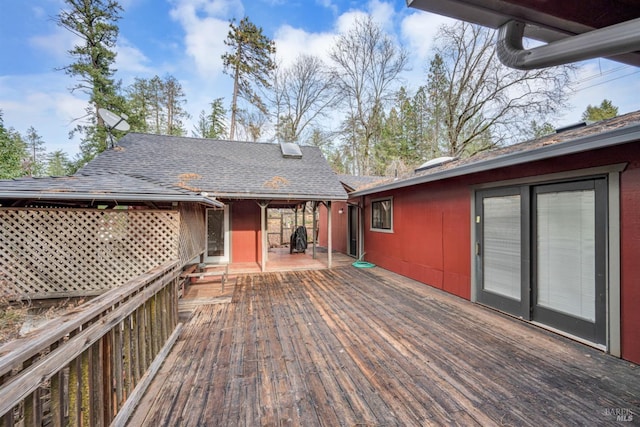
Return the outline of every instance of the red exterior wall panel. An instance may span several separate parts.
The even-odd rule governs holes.
[[[231,239],[231,261],[235,263],[244,262],[261,262],[261,217],[260,208],[255,201],[238,201],[232,203],[230,215]]]
[[[623,358],[640,364],[640,170],[636,161],[622,174],[621,185],[621,255],[622,259],[621,275],[622,349]]]
[[[470,264],[469,260],[470,236],[470,214],[469,189],[454,181],[447,183],[428,184],[415,188],[403,189],[366,198],[365,219],[365,242],[366,260],[385,268],[467,299],[470,299]],[[370,231],[370,212],[371,200],[393,195],[393,233]]]
[[[332,247],[335,252],[347,253],[347,237],[348,215],[347,202],[336,201],[338,202],[332,202]],[[319,215],[318,224],[318,245],[322,247],[328,247],[328,226],[327,215],[328,211],[325,205],[320,205],[318,208]],[[342,209],[342,215],[338,212]]]

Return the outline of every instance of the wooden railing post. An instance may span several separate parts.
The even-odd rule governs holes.
[[[28,338],[14,341],[0,348],[0,426],[28,425],[79,426],[106,426],[129,415],[133,407],[128,398],[141,396],[140,386],[146,387],[150,381],[147,369],[156,372],[160,365],[159,355],[165,356],[173,342],[177,339],[177,285],[180,272],[177,261],[162,266],[90,301],[70,314],[54,320]]]

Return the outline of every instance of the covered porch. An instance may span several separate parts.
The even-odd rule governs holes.
[[[179,312],[186,327],[130,420],[128,425],[307,425],[606,425],[635,419],[640,411],[640,386],[638,366],[473,303],[379,268],[363,269],[347,266],[319,270],[239,274],[231,281],[227,298],[184,298]]]

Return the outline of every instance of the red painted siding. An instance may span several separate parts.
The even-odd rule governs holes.
[[[261,217],[260,208],[255,201],[238,201],[231,204],[230,218],[231,238],[231,261],[236,263],[243,262],[261,262]]]
[[[469,190],[453,182],[448,184],[441,183],[421,186],[418,192],[415,188],[401,190],[393,192],[393,233],[370,231],[370,207],[372,198],[368,197],[365,203],[365,259],[382,267],[462,297],[470,299],[470,227],[469,223],[470,213]],[[392,194],[391,193],[377,195],[374,199]]]
[[[348,211],[346,202],[332,202],[332,247],[335,252],[347,253],[347,241]],[[318,245],[322,247],[328,247],[328,234],[327,209],[323,204],[318,207],[319,214],[318,225]],[[342,208],[342,214],[339,213]]]
[[[621,251],[622,255],[621,276],[622,347],[622,352],[625,359],[640,363],[640,220],[640,170],[636,161],[630,168],[622,174],[621,185],[621,203],[622,207],[621,218]]]

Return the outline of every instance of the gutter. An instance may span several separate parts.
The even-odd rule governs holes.
[[[284,195],[281,193],[231,193],[215,192],[215,197],[219,199],[252,199],[259,200],[282,201],[290,201],[294,200],[303,201],[325,201],[329,200],[334,201],[344,201],[348,200],[348,196],[346,192],[342,195],[328,195],[306,194],[298,194]]]
[[[417,176],[383,185],[350,193],[350,197],[355,197],[373,194],[391,190],[463,176],[511,166],[573,154],[619,145],[635,141],[640,141],[640,126],[638,124],[594,135],[590,135],[565,142],[558,143],[531,150],[526,150],[507,154],[490,159],[467,164],[426,175]]]
[[[633,52],[640,51],[640,18],[639,18],[572,36],[531,49],[524,49],[522,41],[526,24],[516,21],[510,21],[499,28],[498,37],[496,48],[498,57],[503,64],[509,67],[524,70],[550,67],[600,57],[610,57]]]

